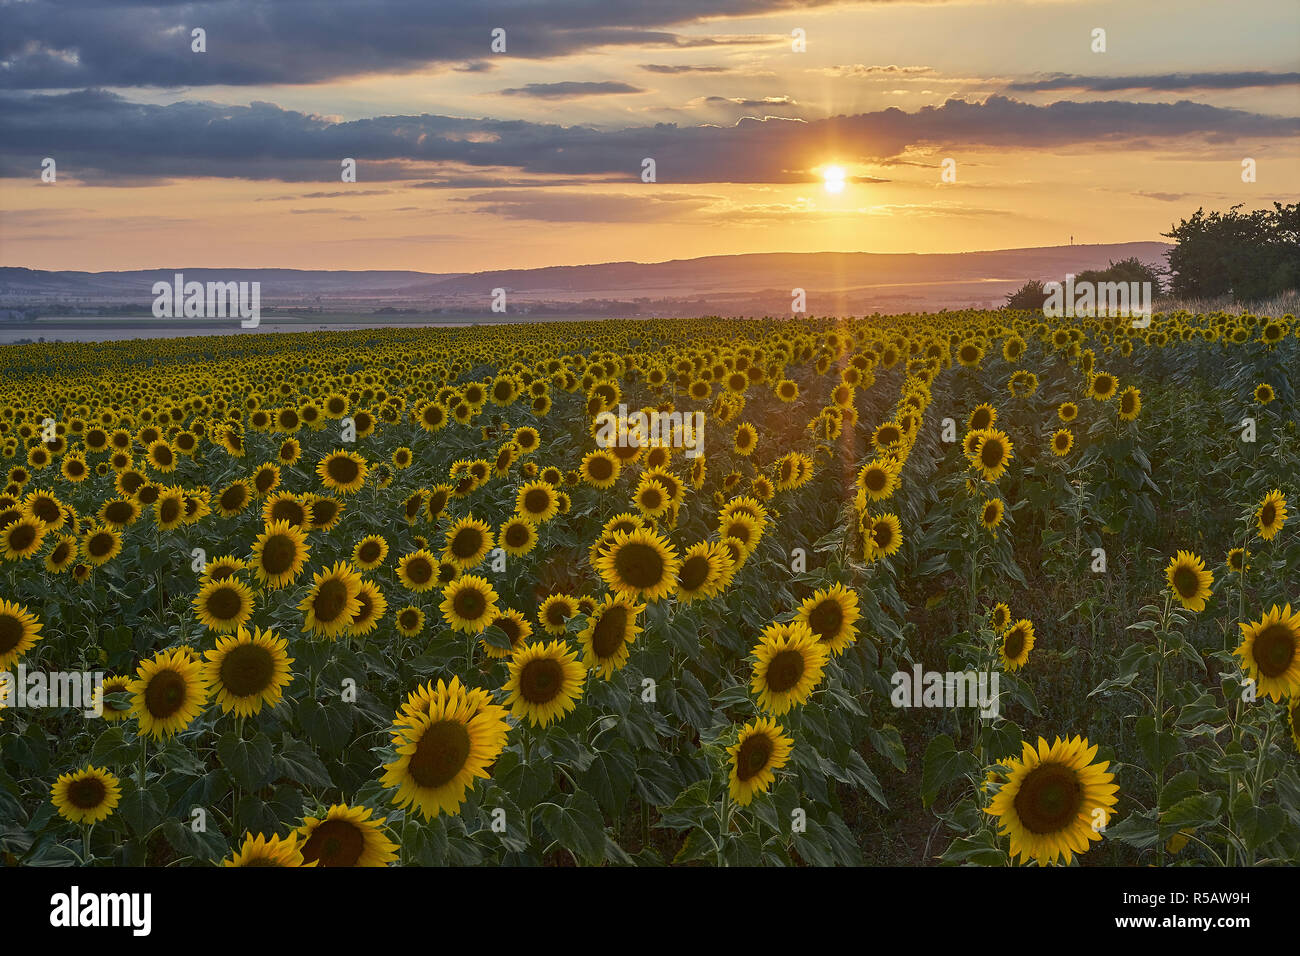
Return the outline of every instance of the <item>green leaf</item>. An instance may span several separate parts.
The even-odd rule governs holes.
[[[550,803],[542,806],[539,815],[541,821],[553,838],[566,848],[572,851],[581,862],[592,864],[600,862],[604,855],[605,837],[604,820],[595,802],[589,794],[580,792],[572,795],[563,807]]]
[[[265,734],[260,733],[250,741],[243,741],[232,731],[218,739],[216,749],[220,760],[238,784],[248,790],[256,789],[266,782],[272,763],[272,743]]]
[[[930,741],[923,758],[921,794],[924,806],[931,806],[941,789],[954,780],[976,769],[977,764],[973,755],[964,751],[957,751],[951,739],[946,735],[941,735]]]

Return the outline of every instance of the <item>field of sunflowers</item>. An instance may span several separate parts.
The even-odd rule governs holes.
[[[969,311],[847,319],[610,321],[9,346],[0,351],[0,670],[9,675],[0,724],[0,861],[7,865],[1063,865],[1256,865],[1300,862],[1300,547],[1292,510],[1300,490],[1299,326],[1292,315],[1164,313],[1137,329],[1126,319],[1047,320],[1035,313]],[[930,674],[976,676],[998,690],[994,707],[902,693]],[[102,674],[93,708],[32,704],[44,675]],[[639,425],[653,411],[681,424],[650,440]],[[598,439],[611,414],[632,437],[619,445]]]

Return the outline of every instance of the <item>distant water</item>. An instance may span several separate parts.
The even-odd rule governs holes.
[[[50,317],[24,323],[0,322],[0,344],[15,344],[23,342],[98,342],[137,339],[169,338],[208,335],[212,336],[287,332],[342,331],[382,328],[455,327],[479,324],[497,324],[513,322],[572,321],[570,317],[507,315],[498,318],[445,316],[417,317],[330,318],[281,320],[265,319],[254,329],[243,329],[237,320],[224,321],[139,318]]]

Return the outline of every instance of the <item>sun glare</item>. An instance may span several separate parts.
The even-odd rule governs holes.
[[[823,171],[824,186],[827,192],[832,193],[839,193],[844,190],[846,182],[846,175],[844,169],[838,166],[827,166]]]

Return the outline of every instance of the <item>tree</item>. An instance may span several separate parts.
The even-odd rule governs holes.
[[[1201,208],[1189,219],[1184,219],[1164,235],[1177,243],[1167,254],[1171,278],[1171,294],[1185,298],[1209,298],[1232,294],[1238,301],[1257,301],[1300,287],[1300,203],[1285,205],[1275,202],[1273,210],[1263,209],[1241,214],[1242,204],[1234,205],[1227,213],[1213,212],[1207,215]]]
[[[1151,283],[1153,295],[1159,295],[1164,293],[1164,278],[1162,272],[1154,266],[1142,262],[1134,256],[1120,261],[1111,261],[1107,269],[1097,270],[1086,270],[1075,277],[1075,283],[1090,282],[1095,284],[1120,282],[1125,283],[1136,282],[1140,283],[1147,282]]]
[[[1030,280],[1015,292],[1007,296],[1007,308],[1015,310],[1041,311],[1048,295],[1041,280]]]

